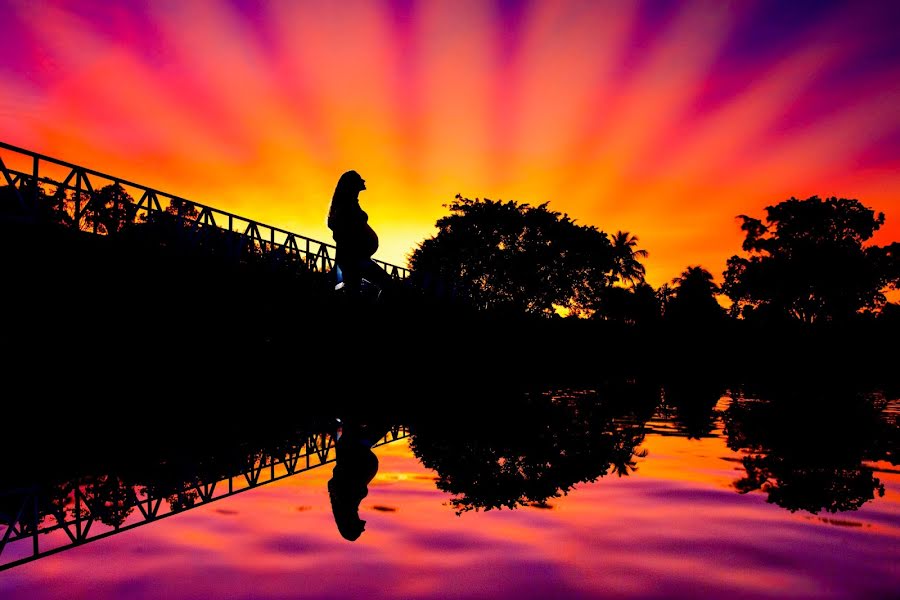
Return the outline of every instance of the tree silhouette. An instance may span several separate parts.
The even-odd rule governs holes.
[[[42,183],[38,183],[36,191],[33,179],[27,179],[17,189],[10,186],[0,186],[0,216],[24,215],[24,207],[19,205],[18,196],[22,197],[26,207],[34,204],[35,214],[39,222],[48,223],[59,225],[71,222],[71,218],[67,212],[67,200],[65,190],[60,190],[58,185],[56,192],[52,194],[47,191]]]
[[[202,245],[208,250],[213,250],[209,246],[222,245],[223,232],[219,231],[214,227],[206,227],[201,230],[193,227],[192,223],[197,219],[199,212],[195,204],[189,201],[173,196],[163,211],[154,210],[141,214],[139,226],[130,229],[129,233],[135,238],[158,243],[162,245],[184,249],[188,243],[196,249]]]
[[[165,210],[167,214],[175,216],[180,220],[195,220],[199,214],[195,204],[189,201],[174,196]]]
[[[599,306],[603,289],[608,285],[613,264],[611,249],[607,235],[593,227],[576,225],[567,215],[549,210],[546,203],[536,207],[510,201],[474,200],[458,196],[449,207],[451,214],[437,220],[438,234],[422,243],[411,255],[410,263],[415,272],[429,275],[449,283],[457,294],[478,308],[505,309],[523,313],[552,315],[559,306],[580,313],[590,313]]]
[[[668,382],[664,387],[665,407],[673,409],[675,414],[675,423],[679,431],[687,435],[688,439],[699,439],[707,436],[714,430],[718,413],[715,408],[723,392],[723,386],[707,374],[693,379],[683,375]]]
[[[657,322],[661,314],[661,307],[655,290],[645,282],[641,282],[628,289],[616,286],[609,287],[603,293],[603,301],[600,310],[596,312],[594,316],[602,319],[624,323],[631,325],[640,324],[651,324]]]
[[[886,288],[892,290],[900,289],[900,242],[895,242],[883,247],[871,247],[867,249],[867,253],[876,261],[876,268]]]
[[[660,312],[664,317],[668,306],[674,295],[674,290],[669,283],[663,283],[656,291],[656,296],[660,311]]]
[[[671,321],[687,323],[710,323],[721,319],[725,314],[722,308],[715,299],[715,295],[719,292],[719,287],[714,283],[712,273],[698,266],[689,266],[680,276],[673,279],[672,297],[666,302],[665,314],[666,318]]]
[[[85,219],[88,226],[93,228],[94,232],[108,234],[115,233],[119,231],[125,226],[134,222],[137,215],[137,210],[134,200],[119,183],[114,183],[97,190],[91,197]]]
[[[619,280],[631,287],[644,281],[646,270],[644,266],[638,259],[645,258],[650,254],[645,249],[636,249],[638,238],[628,232],[619,231],[611,237],[611,241],[613,257],[613,269],[612,274]]]
[[[832,197],[824,200],[814,196],[803,200],[792,198],[766,208],[766,222],[744,215],[739,216],[745,236],[742,248],[750,254],[749,258],[734,256],[729,259],[723,290],[734,303],[734,312],[749,316],[755,314],[776,318],[788,317],[807,323],[847,319],[862,309],[878,309],[885,301],[881,289],[897,282],[896,249],[864,248],[864,244],[884,222],[884,215],[865,207],[858,200]]]

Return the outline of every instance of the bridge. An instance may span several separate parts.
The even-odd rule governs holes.
[[[11,192],[15,215],[24,218],[35,218],[42,213],[52,213],[55,221],[66,227],[99,235],[110,235],[126,225],[164,220],[181,224],[180,230],[188,235],[200,232],[221,234],[222,240],[237,252],[249,250],[278,262],[317,272],[328,273],[334,268],[336,246],[147,186],[5,143],[0,141],[0,186],[5,182]],[[394,279],[406,279],[410,273],[409,269],[378,260],[374,261]],[[45,192],[41,186],[51,186],[52,192]],[[0,209],[8,213],[10,208],[4,205]]]
[[[276,450],[248,450],[238,465],[223,473],[213,466],[211,475],[189,477],[190,481],[174,485],[156,485],[148,482],[126,483],[114,476],[76,478],[56,485],[41,485],[0,492],[0,571],[20,565],[167,518],[186,511],[335,462],[336,431],[309,434]],[[373,447],[381,446],[408,437],[409,431],[405,426],[394,426]]]

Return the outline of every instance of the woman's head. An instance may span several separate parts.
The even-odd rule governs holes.
[[[345,197],[350,196],[355,197],[361,191],[366,190],[365,181],[355,170],[350,170],[341,175],[337,184],[335,191],[335,197]]]
[[[355,170],[350,170],[341,175],[335,189],[330,207],[327,221],[328,227],[334,230],[337,221],[342,218],[341,215],[346,215],[348,210],[353,211],[354,205],[358,211],[358,206],[357,202],[359,192],[366,189],[365,182],[359,174]]]

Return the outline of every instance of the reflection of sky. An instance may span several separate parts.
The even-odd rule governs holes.
[[[324,212],[339,173],[356,167],[370,183],[363,202],[382,238],[382,257],[397,262],[427,234],[454,194],[543,202],[608,231],[623,229],[636,233],[649,252],[649,280],[657,286],[693,263],[721,273],[727,257],[741,249],[736,214],[760,215],[763,207],[790,196],[839,195],[856,198],[889,214],[882,241],[900,238],[900,36],[900,6],[897,2],[799,1],[530,2],[467,0],[452,2],[191,2],[141,1],[124,3],[0,0],[4,60],[0,66],[0,127],[1,139],[325,239]]]
[[[689,440],[677,436],[650,434],[644,446],[650,453],[633,476],[580,485],[566,497],[551,501],[552,509],[531,508],[455,515],[445,494],[434,489],[433,473],[423,469],[403,441],[376,449],[381,468],[360,511],[368,526],[357,543],[344,542],[334,526],[325,485],[332,467],[324,467],[0,574],[0,597],[7,599],[78,598],[101,600],[107,598],[445,598],[449,597],[568,598],[623,596],[689,597],[705,594],[717,597],[887,597],[897,590],[900,555],[900,474],[879,472],[887,493],[855,512],[832,515],[793,514],[765,502],[764,494],[739,495],[729,487],[742,473],[720,437]]]

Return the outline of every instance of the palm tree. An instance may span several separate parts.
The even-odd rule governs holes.
[[[626,283],[631,287],[644,281],[646,270],[639,260],[648,257],[648,252],[643,249],[636,249],[638,237],[623,231],[618,231],[611,238],[614,266],[612,272],[618,279]]]
[[[714,277],[709,271],[699,266],[689,266],[677,277],[672,280],[672,283],[677,285],[677,291],[687,286],[690,289],[709,291],[715,293],[719,291],[718,287],[714,282]]]
[[[671,282],[675,285],[673,298],[668,302],[666,313],[668,317],[689,321],[704,321],[724,317],[724,311],[714,297],[720,292],[719,286],[715,284],[713,275],[707,270],[699,266],[690,266]]]
[[[667,306],[674,296],[674,289],[667,283],[665,283],[660,286],[656,292],[657,298],[660,308],[661,313],[665,314]]]

